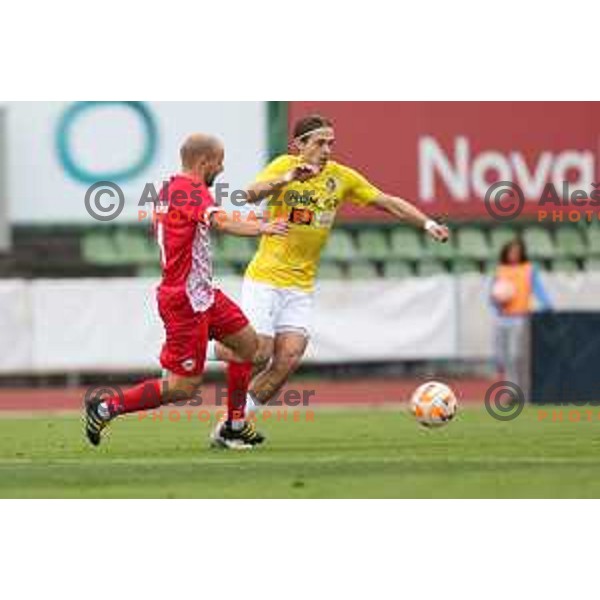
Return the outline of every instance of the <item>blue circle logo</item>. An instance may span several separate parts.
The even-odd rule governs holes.
[[[85,184],[90,184],[102,180],[107,180],[113,182],[122,182],[140,175],[152,162],[158,146],[158,129],[155,121],[148,107],[142,102],[120,101],[88,101],[74,103],[64,112],[58,124],[56,141],[58,157],[65,171],[74,179]],[[79,117],[87,111],[108,105],[116,105],[125,107],[135,113],[140,119],[143,125],[145,141],[143,151],[137,160],[129,166],[117,171],[93,172],[82,167],[73,156],[70,143],[73,127]]]

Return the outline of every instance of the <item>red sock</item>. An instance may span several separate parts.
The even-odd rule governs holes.
[[[128,390],[119,394],[111,396],[105,401],[109,409],[111,415],[123,414],[153,409],[161,405],[162,401],[162,380],[157,379],[147,380]]]
[[[250,383],[252,374],[253,364],[250,362],[239,363],[235,362],[227,362],[227,384],[228,388],[227,417],[228,421],[237,421],[245,419],[245,407],[246,397]]]

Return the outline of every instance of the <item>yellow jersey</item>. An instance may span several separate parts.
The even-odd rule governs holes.
[[[262,201],[270,219],[283,218],[289,221],[290,227],[287,236],[262,236],[256,253],[246,270],[246,276],[256,281],[263,282],[277,287],[296,288],[306,291],[312,291],[320,260],[321,253],[328,239],[338,208],[346,201],[365,206],[373,202],[382,193],[356,171],[333,161],[328,161],[323,170],[316,176],[304,182],[293,181]],[[281,176],[304,162],[299,156],[282,155],[271,162],[256,178],[257,182],[266,181]]]

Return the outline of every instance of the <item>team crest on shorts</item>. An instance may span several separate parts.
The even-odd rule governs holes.
[[[191,371],[194,369],[195,365],[195,360],[193,359],[186,359],[188,360],[184,360],[181,364],[182,368],[187,371]]]

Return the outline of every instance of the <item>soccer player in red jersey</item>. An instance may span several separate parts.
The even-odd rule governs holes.
[[[164,379],[149,379],[122,393],[103,398],[92,398],[86,401],[86,435],[91,444],[99,446],[102,432],[110,421],[119,415],[153,409],[163,404],[193,398],[200,386],[206,358],[208,339],[216,339],[234,352],[238,359],[228,364],[227,374],[228,392],[228,415],[217,441],[223,446],[240,448],[251,447],[262,441],[262,437],[244,417],[245,400],[251,376],[253,359],[258,347],[257,335],[240,308],[212,283],[212,264],[209,235],[210,228],[238,236],[285,235],[289,226],[283,221],[234,220],[223,210],[217,206],[209,190],[218,174],[223,170],[224,148],[216,138],[203,134],[189,136],[181,148],[182,172],[172,177],[161,192],[155,212],[155,231],[161,254],[162,278],[157,294],[159,311],[167,336],[160,357],[161,364],[166,373]]]

